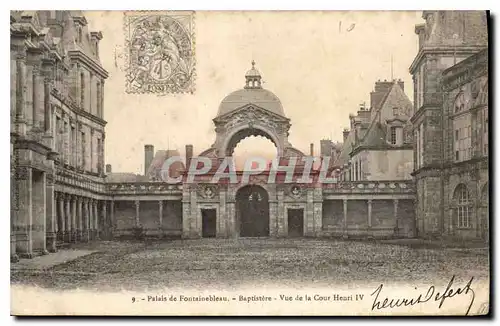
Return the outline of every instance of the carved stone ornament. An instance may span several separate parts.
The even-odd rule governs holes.
[[[301,197],[303,193],[303,191],[301,187],[297,185],[293,185],[290,189],[290,194],[292,197],[297,199]]]
[[[199,195],[203,198],[207,199],[211,199],[215,197],[217,194],[217,187],[214,185],[201,185],[198,190]]]

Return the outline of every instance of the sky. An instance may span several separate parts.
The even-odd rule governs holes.
[[[280,98],[286,115],[291,121],[289,140],[292,145],[305,153],[309,153],[309,144],[314,142],[315,154],[319,153],[320,139],[342,140],[342,129],[349,126],[349,114],[357,112],[360,102],[369,103],[369,94],[377,80],[391,79],[391,56],[393,77],[405,81],[405,93],[413,100],[412,80],[408,69],[418,50],[418,40],[414,30],[415,24],[424,23],[419,11],[370,12],[366,11],[238,12],[217,12],[203,11],[195,13],[196,89],[193,94],[127,94],[125,90],[123,12],[115,11],[90,11],[85,13],[91,31],[101,31],[103,35],[100,45],[101,64],[110,73],[104,88],[104,117],[106,121],[105,161],[113,166],[113,172],[144,173],[144,144],[152,144],[156,149],[178,149],[183,156],[185,144],[192,144],[196,155],[209,148],[215,139],[213,119],[223,98],[228,94],[244,86],[244,75],[254,59],[264,82],[263,87],[270,90]],[[238,158],[253,155],[269,157],[277,150],[269,140],[258,137],[245,138],[236,148],[234,155]]]

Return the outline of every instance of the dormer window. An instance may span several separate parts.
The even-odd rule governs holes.
[[[393,107],[393,116],[398,116],[399,114],[399,108],[395,107],[394,109]]]

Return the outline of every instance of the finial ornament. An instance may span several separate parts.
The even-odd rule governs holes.
[[[255,62],[253,59],[251,63],[252,64],[252,68],[255,68]]]

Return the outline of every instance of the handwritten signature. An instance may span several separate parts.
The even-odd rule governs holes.
[[[371,295],[374,299],[372,306],[372,311],[376,309],[380,310],[386,308],[392,308],[404,306],[412,306],[417,304],[429,302],[433,299],[435,301],[439,301],[439,307],[440,309],[447,298],[451,298],[457,295],[467,294],[471,293],[471,301],[465,314],[467,316],[473,304],[475,297],[475,292],[471,287],[474,277],[469,280],[465,286],[453,288],[453,283],[455,279],[455,275],[453,275],[450,280],[445,290],[441,292],[436,291],[435,285],[430,285],[425,294],[421,293],[416,297],[411,298],[405,297],[396,299],[387,297],[382,300],[379,299],[383,288],[383,284],[380,284],[376,290]]]

